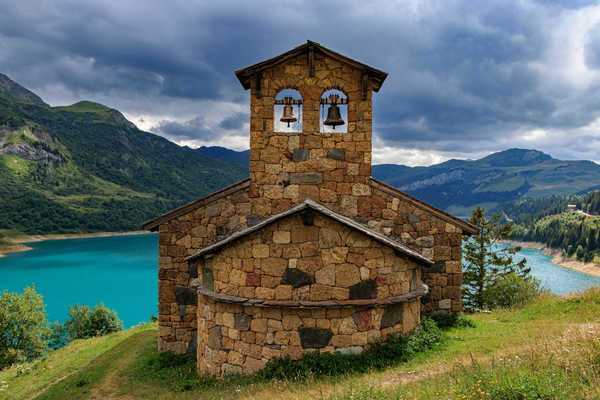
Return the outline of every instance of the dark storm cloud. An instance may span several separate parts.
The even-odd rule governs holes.
[[[234,130],[242,128],[249,119],[249,115],[245,113],[237,113],[224,119],[219,123],[219,127],[228,130]]]
[[[198,117],[191,120],[181,123],[173,121],[161,121],[153,130],[173,140],[181,141],[184,140],[210,140],[217,136],[217,132],[209,127],[202,117]]]
[[[576,14],[596,2],[576,1],[496,1],[474,2],[466,0],[382,2],[345,1],[313,2],[289,1],[235,2],[177,1],[119,2],[58,0],[46,2],[0,0],[0,71],[40,93],[52,104],[82,99],[101,100],[131,115],[157,116],[153,131],[178,141],[212,142],[247,135],[248,110],[248,93],[241,88],[232,72],[278,54],[310,39],[390,73],[380,93],[374,95],[374,130],[379,140],[387,146],[463,153],[501,150],[508,144],[522,144],[527,131],[542,129],[561,137],[575,134],[600,116],[600,81],[567,64],[577,53],[569,50],[573,40],[583,40],[585,66],[592,71],[600,69],[600,22],[580,36],[576,34],[583,20]],[[531,147],[541,146],[554,155],[577,154],[576,140],[553,147],[547,135],[547,141],[531,141]]]

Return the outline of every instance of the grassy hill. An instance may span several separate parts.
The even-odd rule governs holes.
[[[12,235],[16,233],[37,234],[135,230],[144,221],[185,203],[196,199],[247,177],[247,171],[242,165],[209,159],[190,149],[181,147],[162,137],[139,130],[118,111],[96,103],[84,101],[65,107],[50,107],[33,93],[0,74],[0,210],[0,233]]]
[[[29,365],[16,366],[0,372],[0,399],[203,399],[464,399],[591,399],[600,397],[600,289],[590,289],[585,293],[567,298],[545,296],[520,310],[472,315],[476,328],[455,328],[445,331],[444,343],[410,361],[382,371],[333,377],[316,377],[306,380],[261,381],[253,378],[230,377],[222,381],[196,378],[193,361],[163,365],[157,363],[156,342],[157,324],[148,324],[103,337],[77,341]]]

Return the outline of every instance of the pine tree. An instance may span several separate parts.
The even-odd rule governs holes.
[[[466,238],[463,253],[463,303],[467,309],[477,310],[486,309],[486,290],[492,286],[500,279],[510,274],[514,274],[523,278],[527,277],[530,271],[527,267],[525,257],[516,263],[514,256],[522,248],[510,246],[499,247],[498,242],[502,240],[510,240],[514,235],[511,224],[507,223],[502,225],[499,222],[499,215],[495,214],[489,219],[484,208],[478,207],[472,211],[472,215],[468,222],[479,228],[479,233]]]

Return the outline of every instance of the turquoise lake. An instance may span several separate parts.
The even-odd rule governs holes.
[[[25,286],[34,284],[37,291],[44,296],[49,320],[62,322],[68,314],[68,305],[75,304],[95,305],[102,302],[108,307],[117,311],[126,328],[149,320],[151,315],[157,315],[158,268],[157,263],[158,234],[46,241],[28,244],[34,249],[26,252],[10,254],[0,260],[0,290],[22,291]],[[551,262],[551,258],[537,250],[523,249],[519,255],[526,257],[534,275],[542,281],[542,285],[559,295],[583,290],[591,286],[600,285],[600,278],[566,269]]]

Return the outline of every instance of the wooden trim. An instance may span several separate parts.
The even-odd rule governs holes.
[[[371,79],[376,83],[373,88],[374,92],[378,92],[388,74],[382,71],[345,56],[326,48],[318,43],[310,41],[307,42],[288,51],[279,55],[266,60],[235,71],[235,74],[242,85],[246,90],[250,88],[250,79],[254,74],[282,63],[306,51],[310,58],[310,51],[319,51],[329,57],[350,65],[361,70],[367,70]],[[310,67],[309,69],[309,77],[310,75]]]

